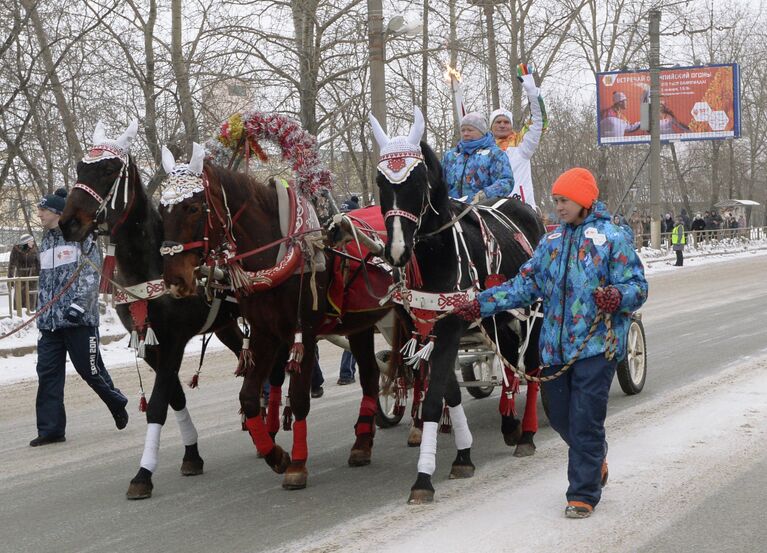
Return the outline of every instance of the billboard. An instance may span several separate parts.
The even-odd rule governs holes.
[[[691,140],[708,140],[740,137],[739,69],[737,64],[682,67],[660,70],[660,132],[662,141]],[[650,99],[650,72],[646,71],[616,71],[597,74],[597,137],[599,145],[650,143],[650,132],[640,130],[640,112],[642,103]]]

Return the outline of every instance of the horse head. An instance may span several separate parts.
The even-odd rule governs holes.
[[[395,267],[401,267],[407,264],[412,255],[417,231],[421,228],[424,217],[431,204],[432,185],[441,182],[441,169],[437,160],[430,148],[420,141],[425,126],[422,112],[415,106],[414,111],[414,122],[408,135],[389,138],[374,116],[370,115],[370,120],[377,143],[381,152],[378,167],[377,183],[380,191],[380,203],[385,222],[388,238],[384,254],[388,262]]]
[[[70,240],[81,241],[100,225],[112,226],[121,211],[128,203],[129,177],[138,178],[138,173],[132,163],[130,156],[130,146],[137,134],[138,122],[134,119],[123,133],[116,139],[107,139],[102,123],[98,122],[93,133],[92,146],[77,166],[77,181],[67,199],[59,224],[65,239]]]
[[[162,147],[162,163],[167,176],[164,183],[164,189],[160,202],[160,211],[163,221],[164,239],[161,251],[163,258],[163,273],[165,282],[174,297],[184,297],[196,294],[196,271],[207,251],[209,226],[208,219],[209,210],[206,197],[206,176],[203,170],[205,152],[202,145],[194,143],[191,161],[187,164],[177,164],[173,155],[166,147]]]

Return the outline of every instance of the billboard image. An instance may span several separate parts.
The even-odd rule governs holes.
[[[707,140],[740,137],[739,73],[737,64],[722,65],[683,67],[660,70],[660,132],[662,141],[683,140]],[[649,101],[650,91],[650,71],[616,71],[597,74],[597,136],[599,145],[650,143],[650,132],[639,129],[641,103]]]

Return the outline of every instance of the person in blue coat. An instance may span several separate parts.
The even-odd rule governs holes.
[[[461,139],[456,147],[445,153],[442,162],[443,174],[450,198],[465,198],[467,202],[477,203],[489,198],[510,196],[514,186],[514,180],[508,157],[497,145],[484,116],[476,111],[462,117],[460,129]]]
[[[648,286],[641,261],[634,250],[630,234],[613,222],[604,204],[597,200],[599,192],[594,176],[587,169],[575,168],[564,172],[553,185],[552,193],[561,224],[541,239],[531,259],[522,266],[518,275],[502,285],[482,291],[476,299],[457,307],[455,314],[467,320],[488,317],[512,308],[531,305],[538,297],[543,299],[544,320],[539,342],[543,367],[542,376],[553,375],[570,361],[576,359],[568,371],[554,380],[542,383],[542,391],[547,403],[550,422],[569,447],[567,504],[565,514],[572,519],[588,517],[600,500],[602,487],[607,481],[607,446],[604,427],[609,390],[618,363],[626,354],[626,336],[632,313],[641,307],[647,298]],[[587,337],[599,312],[609,313],[616,343],[610,339],[605,321],[600,322],[592,336]],[[585,343],[585,347],[579,355],[578,349]]]
[[[36,447],[65,441],[66,417],[64,404],[65,364],[68,355],[76,371],[94,391],[108,408],[118,429],[124,429],[128,422],[127,398],[114,384],[104,365],[99,349],[99,320],[98,301],[99,271],[101,256],[96,243],[90,235],[82,243],[66,241],[58,227],[59,219],[64,209],[67,193],[65,189],[58,189],[55,194],[46,195],[38,205],[38,215],[44,230],[40,250],[39,303],[37,357],[38,390],[36,399],[37,435],[28,445]]]

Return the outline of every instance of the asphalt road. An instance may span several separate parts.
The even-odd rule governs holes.
[[[230,354],[218,353],[208,358],[199,389],[188,391],[189,407],[200,434],[200,452],[206,463],[204,476],[182,477],[179,470],[183,450],[172,414],[165,425],[153,498],[142,501],[127,501],[124,495],[142,454],[145,426],[135,407],[127,430],[115,431],[109,413],[77,377],[67,378],[68,442],[34,449],[26,444],[35,435],[34,406],[36,383],[28,382],[0,388],[0,552],[23,552],[182,551],[187,552],[274,551],[286,543],[384,507],[401,510],[415,476],[418,450],[406,447],[407,424],[377,433],[372,465],[352,469],[346,465],[360,394],[358,386],[337,387],[329,369],[325,396],[313,403],[309,424],[309,487],[303,491],[283,492],[280,479],[256,455],[250,438],[240,430],[237,400],[239,381],[231,377],[236,362]],[[658,274],[650,278],[650,299],[643,310],[648,346],[649,374],[645,390],[637,396],[624,396],[615,382],[611,395],[610,414],[646,401],[665,391],[714,374],[733,363],[763,353],[767,343],[763,314],[767,311],[767,296],[763,291],[767,257],[752,258]],[[473,460],[480,470],[483,463],[512,457],[500,438],[496,391],[491,399],[475,400],[465,394],[465,406],[474,437]],[[438,495],[454,455],[450,437],[441,437],[434,480]],[[128,391],[136,389],[135,369],[123,368],[111,371],[119,387]],[[339,350],[325,343],[321,362],[327,369],[338,366]],[[556,438],[543,420],[537,442],[540,448]],[[182,372],[189,378],[197,361],[189,358]],[[679,535],[690,533],[682,520],[672,529]],[[290,434],[280,433],[278,443],[289,446]],[[151,381],[148,369],[142,375]]]

